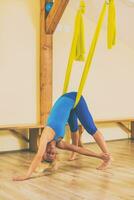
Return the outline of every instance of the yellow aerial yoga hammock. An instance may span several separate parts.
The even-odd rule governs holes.
[[[108,18],[107,33],[108,31],[107,38],[107,45],[110,50],[115,43],[116,35],[116,30],[115,13],[115,9],[114,0],[108,0],[110,1],[105,1],[100,14],[98,22],[93,39],[91,45],[88,55],[85,65],[84,69],[80,83],[76,99],[74,107],[76,107],[79,101],[82,94],[83,89],[88,75],[95,50],[99,35],[102,25],[104,17],[106,12],[106,8],[108,7]],[[70,76],[72,68],[72,65],[74,61],[77,58],[76,53],[76,47],[78,47],[78,44],[81,44],[81,40],[83,43],[84,39],[84,35],[82,40],[80,38],[80,32],[82,32],[84,33],[84,29],[83,31],[80,31],[80,29],[82,30],[83,28],[83,24],[81,27],[81,22],[79,17],[80,15],[82,19],[82,14],[84,13],[80,11],[82,10],[80,9],[77,14],[75,24],[74,38],[73,39],[71,50],[68,63],[66,74],[64,83],[63,94],[66,93],[68,88]],[[81,7],[80,5],[81,9],[83,5],[85,6],[84,1],[81,1]],[[82,60],[84,59],[79,59]]]
[[[64,83],[63,94],[66,93],[66,92],[68,88],[71,72],[73,63],[75,60],[80,61],[84,61],[85,49],[85,45],[84,28],[84,24],[83,15],[85,12],[85,3],[84,1],[80,1],[80,6],[77,12],[75,21],[74,34],[72,43],[67,67],[65,79]]]

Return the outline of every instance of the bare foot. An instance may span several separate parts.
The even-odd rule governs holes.
[[[71,161],[78,159],[76,157],[76,153],[73,152],[68,160]]]
[[[100,165],[96,168],[99,170],[104,170],[108,168],[109,168],[109,167],[111,164],[113,160],[112,156],[108,154],[104,153],[103,152],[102,157],[103,163],[102,161],[101,165]]]

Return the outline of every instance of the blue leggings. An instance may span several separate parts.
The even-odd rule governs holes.
[[[82,96],[77,106],[75,107],[77,108],[72,109],[70,113],[69,120],[68,118],[68,123],[70,127],[71,132],[76,132],[78,129],[78,118],[79,120],[87,132],[92,135],[97,131],[97,129],[94,122],[92,117],[90,113],[87,105],[84,98],[82,97],[84,96]]]

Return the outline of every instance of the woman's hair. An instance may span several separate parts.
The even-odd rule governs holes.
[[[49,161],[43,160],[39,166],[37,167],[36,171],[37,173],[41,173],[46,171],[47,172],[52,169],[53,169],[54,165],[55,166],[57,162],[57,160],[51,161],[47,162]]]

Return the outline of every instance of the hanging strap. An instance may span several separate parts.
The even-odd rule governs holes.
[[[74,34],[72,43],[69,58],[66,73],[65,77],[63,90],[63,94],[67,92],[68,87],[71,73],[72,69],[73,62],[76,60],[79,61],[84,61],[85,56],[85,45],[84,28],[84,24],[83,15],[85,12],[85,2],[82,0],[80,2],[80,7],[78,11],[77,12],[75,20]]]
[[[108,48],[111,48],[114,43],[115,45],[115,38],[116,34],[115,27],[115,13],[114,0],[109,0],[109,3],[108,3],[105,1],[103,6],[101,12],[98,22],[93,39],[91,45],[88,55],[85,65],[84,69],[80,83],[76,99],[74,107],[76,107],[81,97],[84,86],[87,79],[88,74],[91,67],[91,64],[95,50],[98,39],[102,25],[103,21],[106,11],[107,4],[109,7],[109,11],[108,28]]]
[[[110,50],[114,44],[115,46],[116,40],[115,42],[116,38],[116,18],[115,9],[114,0],[110,0],[109,4],[107,5],[109,5],[108,10],[108,18],[107,33],[108,31],[107,36],[107,45]]]
[[[85,12],[85,2],[82,0],[80,2],[80,7],[78,11],[79,15],[80,19],[79,17],[79,21],[78,25],[77,25],[79,29],[77,42],[76,46],[75,55],[75,61],[84,61],[85,59],[85,31],[84,24],[83,15]],[[74,36],[75,38],[75,35]]]

